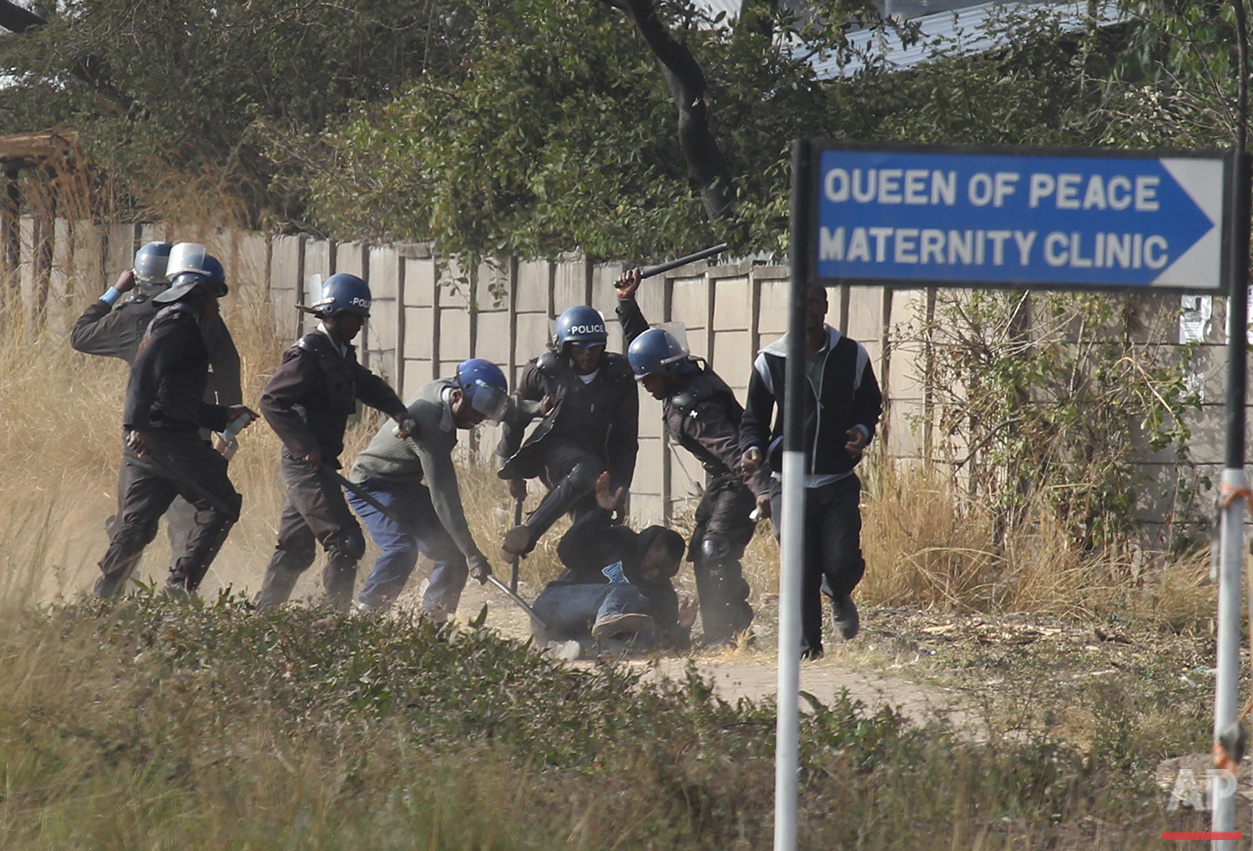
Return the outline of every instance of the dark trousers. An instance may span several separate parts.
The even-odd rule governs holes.
[[[171,551],[170,567],[173,568],[178,557],[185,549],[188,537],[194,529],[196,507],[180,496],[176,496],[165,513],[166,529]],[[106,530],[110,537],[120,528],[131,467],[123,463],[119,470],[117,489],[117,509],[115,515],[106,522]]]
[[[322,575],[326,599],[330,605],[343,609],[351,603],[356,565],[364,553],[365,543],[360,527],[348,506],[340,486],[323,473],[314,471],[310,466],[284,452],[280,464],[287,497],[280,519],[277,545],[264,577],[262,587],[255,601],[258,608],[278,605],[288,600],[300,575],[312,565],[316,555],[316,545],[320,543],[328,555]]]
[[[241,499],[227,476],[227,461],[196,433],[148,431],[149,453],[142,458],[125,446],[120,479],[127,482],[119,517],[114,521],[109,547],[99,564],[102,574],[95,587],[96,595],[107,597],[120,593],[146,547],[156,536],[159,519],[179,496],[192,508],[191,525],[180,549],[173,551],[167,586],[182,591],[196,591],[239,514]]]
[[[587,451],[571,444],[554,443],[545,449],[541,479],[550,490],[525,523],[531,533],[532,542],[537,541],[563,514],[572,513],[574,520],[596,507],[594,489],[596,480],[605,469],[605,462]]]
[[[854,473],[830,485],[806,489],[805,500],[803,584],[802,589],[802,631],[803,651],[822,651],[822,594],[824,590],[836,599],[850,595],[864,574],[865,566],[860,545],[861,519],[859,505],[861,482]],[[780,485],[777,479],[772,486],[771,503],[777,538],[782,509]]]
[[[649,614],[649,601],[636,586],[625,582],[613,582],[604,584],[569,584],[549,583],[535,601],[533,608],[549,629],[541,638],[545,640],[572,640],[589,639],[592,626],[601,619],[620,614]]]
[[[405,586],[416,564],[419,553],[435,562],[429,583],[421,605],[425,613],[441,621],[455,614],[468,574],[467,560],[440,521],[433,505],[429,489],[421,483],[401,484],[369,478],[360,486],[391,512],[401,524],[350,492],[347,500],[366,526],[374,542],[381,552],[357,600],[371,607],[387,606],[397,598]]]
[[[755,531],[756,523],[749,517],[755,506],[755,495],[735,476],[722,476],[710,482],[695,511],[695,526],[689,547],[689,557],[693,562],[706,644],[719,644],[732,639],[751,625],[754,611],[747,601],[750,589],[742,574],[741,558]]]

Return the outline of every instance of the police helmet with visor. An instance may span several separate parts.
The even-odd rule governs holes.
[[[482,414],[484,418],[493,422],[499,422],[504,416],[508,407],[507,382],[503,373],[498,366],[484,359],[472,358],[459,364],[455,378],[456,384],[474,410]]]

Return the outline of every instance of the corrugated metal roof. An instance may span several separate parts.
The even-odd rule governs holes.
[[[917,17],[911,21],[920,27],[920,38],[907,48],[894,33],[866,29],[853,33],[848,37],[856,52],[880,60],[890,69],[898,70],[910,68],[933,59],[939,51],[976,54],[1009,44],[1007,34],[987,32],[986,24],[1016,13],[1049,13],[1064,32],[1082,31],[1088,24],[1089,8],[1087,2],[1043,3],[1017,3],[988,3]],[[860,56],[841,66],[834,56],[813,59],[814,68],[820,79],[851,77],[866,66]],[[1126,20],[1125,13],[1111,0],[1104,0],[1097,12],[1097,26],[1106,26]]]
[[[713,19],[720,13],[726,13],[722,25],[729,25],[739,17],[742,9],[742,0],[693,0],[693,5]]]

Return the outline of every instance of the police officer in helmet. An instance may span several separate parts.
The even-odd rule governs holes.
[[[288,351],[261,394],[261,412],[282,441],[281,472],[288,496],[280,518],[278,542],[255,603],[260,609],[287,601],[301,573],[313,564],[318,543],[328,555],[322,575],[327,604],[342,610],[351,604],[356,565],[365,552],[365,538],[337,483],[323,472],[323,466],[338,470],[348,418],[355,413],[358,400],[387,414],[399,424],[399,436],[405,439],[414,427],[405,406],[384,380],[357,363],[352,343],[370,314],[371,294],[365,281],[354,275],[341,273],[330,276],[325,282],[323,298],[309,308],[320,320],[317,329],[299,339]]]
[[[515,394],[517,401],[513,415],[506,418],[498,452],[504,462],[499,476],[509,481],[511,495],[518,499],[526,497],[526,479],[539,478],[550,491],[525,523],[509,530],[500,553],[506,560],[529,553],[539,539],[563,513],[573,512],[576,517],[595,507],[594,489],[598,476],[608,471],[612,490],[630,487],[638,448],[638,397],[626,357],[605,351],[607,333],[603,317],[591,306],[570,307],[559,316],[551,350],[525,364]],[[523,443],[526,426],[537,416],[543,420]]]
[[[84,354],[121,359],[130,367],[136,359],[140,344],[153,318],[164,305],[153,300],[170,287],[167,271],[173,246],[167,242],[149,242],[137,250],[131,268],[121,273],[114,284],[85,310],[75,323],[70,336],[71,347]],[[219,313],[215,312],[201,323],[201,335],[208,350],[210,366],[203,402],[228,406],[242,404],[239,356],[228,329]],[[173,567],[195,525],[196,508],[180,496],[174,499],[165,513]],[[111,535],[121,522],[123,503],[128,484],[125,476],[131,467],[121,466],[117,490],[117,511],[106,525]],[[208,438],[210,433],[203,429],[202,436]],[[179,247],[179,255],[183,255],[186,249]]]
[[[94,587],[97,596],[110,597],[119,594],[147,544],[155,537],[158,520],[176,497],[182,497],[193,508],[192,523],[181,548],[174,552],[166,587],[174,594],[195,592],[239,514],[241,500],[226,474],[227,461],[198,433],[201,427],[223,432],[232,421],[256,416],[242,405],[225,406],[203,402],[211,362],[202,331],[203,324],[218,314],[218,299],[228,293],[222,265],[198,244],[182,243],[169,253],[170,286],[152,299],[160,309],[149,322],[131,368],[123,419],[125,438],[122,480],[126,482],[119,518],[112,531],[109,547],[99,564],[102,575]]]
[[[751,515],[759,495],[769,495],[769,481],[764,473],[746,476],[740,468],[739,431],[743,410],[728,385],[711,369],[695,361],[666,328],[650,328],[634,297],[640,281],[639,270],[626,271],[615,284],[619,297],[617,312],[629,344],[628,357],[635,376],[650,395],[663,402],[663,419],[670,439],[688,450],[706,470],[706,487],[695,512],[695,524],[687,556],[693,562],[706,645],[729,642],[750,627],[754,612],[747,601],[749,588],[742,576],[740,559],[757,526]]]

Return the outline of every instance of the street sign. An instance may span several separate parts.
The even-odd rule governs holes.
[[[811,220],[809,252],[812,279],[825,284],[863,284],[910,287],[923,285],[1084,289],[1158,289],[1218,292],[1225,290],[1226,263],[1224,215],[1230,164],[1228,155],[1071,149],[933,148],[815,143],[810,176]]]

